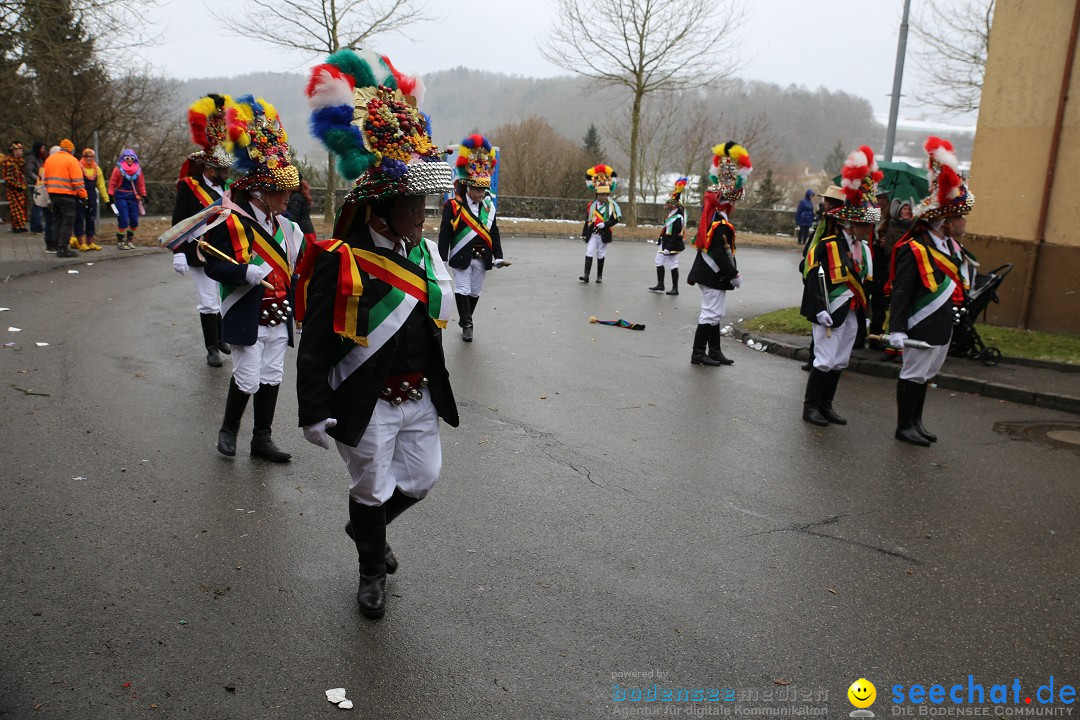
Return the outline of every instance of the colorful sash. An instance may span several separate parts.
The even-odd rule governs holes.
[[[856,272],[851,272],[840,254],[840,237],[826,242],[829,282],[834,286],[829,292],[829,312],[832,313],[839,309],[848,298],[853,298],[860,308],[867,308],[867,300],[863,283],[872,279],[872,257],[867,243],[859,242],[862,260]]]
[[[290,253],[289,244],[284,233],[282,223],[289,221],[279,219],[278,227],[272,239],[261,225],[235,204],[224,201],[223,205],[228,207],[232,212],[223,223],[227,230],[232,244],[233,256],[239,263],[259,266],[267,264],[282,278],[287,289],[291,283],[290,255],[295,257],[296,253]],[[220,283],[221,311],[223,315],[242,297],[257,285],[233,285]],[[241,215],[249,220],[248,224],[241,221]]]
[[[330,372],[329,383],[335,390],[399,331],[418,303],[426,305],[429,317],[441,328],[447,327],[453,304],[445,301],[453,292],[450,274],[429,241],[424,240],[410,251],[408,257],[383,248],[371,250],[355,248],[340,240],[326,240],[310,244],[299,269],[300,283],[296,300],[298,321],[303,321],[307,307],[307,296],[317,257],[325,252],[337,253],[339,266],[333,323],[334,333],[351,342]]]
[[[454,216],[451,222],[451,226],[455,233],[449,257],[453,257],[470,244],[473,238],[478,237],[484,242],[489,251],[493,249],[493,242],[489,231],[495,219],[495,210],[489,197],[485,196],[479,207],[479,217],[473,216],[466,203],[460,201],[456,198],[452,198]]]
[[[963,302],[962,280],[957,267],[947,256],[936,249],[913,240],[908,244],[914,256],[917,270],[922,283],[929,292],[913,304],[911,313],[908,320],[908,329],[912,328],[930,316],[950,300],[959,303]],[[939,283],[934,274],[934,266],[938,267],[945,275],[945,280]]]
[[[678,220],[682,219],[682,213],[677,209],[672,211],[666,219],[664,226],[664,235],[672,235],[672,229]],[[683,222],[683,226],[685,229],[685,219]]]
[[[595,226],[600,223],[608,224],[611,218],[616,217],[620,214],[618,207],[613,201],[609,200],[602,205],[608,214],[606,216],[601,210],[601,204],[595,200],[590,205],[590,223]]]
[[[213,198],[203,185],[196,179],[189,176],[182,179],[196,198],[204,208],[214,205],[221,204],[221,197]]]

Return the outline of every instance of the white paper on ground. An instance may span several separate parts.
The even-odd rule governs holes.
[[[327,700],[335,704],[341,703],[346,700],[346,688],[333,688],[325,691],[325,693]]]
[[[50,344],[46,342],[37,342],[34,344],[38,347],[46,347]]]
[[[9,326],[8,329],[9,332],[21,332],[21,328],[15,327],[13,326]]]

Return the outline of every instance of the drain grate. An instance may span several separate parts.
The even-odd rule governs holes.
[[[999,422],[994,425],[993,431],[1008,435],[1019,440],[1026,440],[1050,447],[1070,450],[1080,454],[1080,422],[1071,423],[1061,422],[1048,423],[1044,422]]]

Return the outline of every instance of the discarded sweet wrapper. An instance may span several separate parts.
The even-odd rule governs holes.
[[[77,270],[68,270],[67,273],[70,274],[79,274],[79,271]]]
[[[333,703],[338,704],[346,700],[346,688],[333,688],[325,691],[325,694],[328,701]]]
[[[350,699],[346,699],[337,704],[339,708],[348,710],[353,708],[353,703]]]
[[[49,343],[45,342],[37,342],[34,344],[38,347],[45,347],[49,346]]]

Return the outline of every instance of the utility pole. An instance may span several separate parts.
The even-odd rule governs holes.
[[[910,0],[904,0],[903,16],[899,34],[896,60],[891,98],[889,120],[887,131],[885,151],[885,161],[892,161],[895,143],[896,129],[906,51],[906,43],[908,31],[908,21],[910,6]]]
[[[99,151],[99,131],[95,130],[93,134],[93,146],[95,157],[95,163],[101,159]],[[100,228],[101,208],[104,199],[99,197],[95,210],[95,228]],[[98,172],[104,172],[102,169]]]

